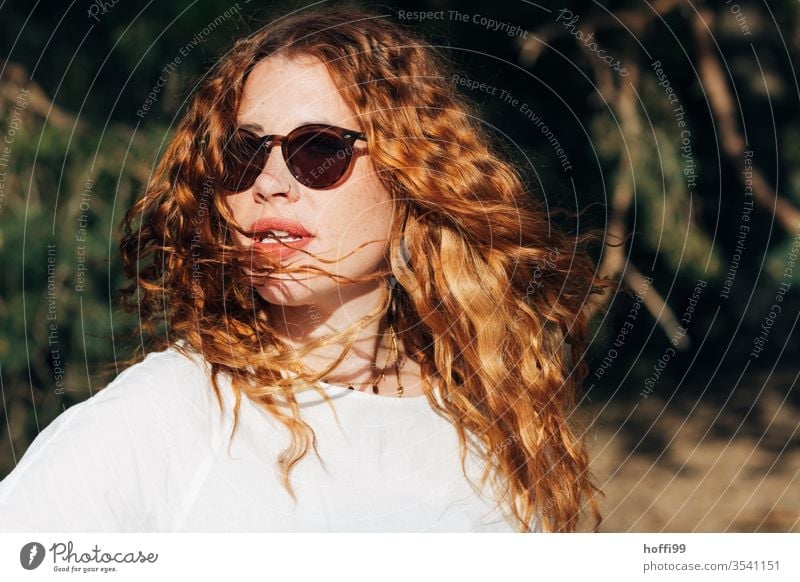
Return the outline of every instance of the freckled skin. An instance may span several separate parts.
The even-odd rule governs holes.
[[[292,176],[283,159],[280,148],[276,146],[272,150],[262,173],[250,189],[227,196],[227,200],[238,223],[247,229],[257,218],[284,217],[297,221],[314,236],[306,250],[327,259],[342,259],[335,264],[326,264],[298,252],[284,260],[287,265],[312,264],[336,274],[359,276],[373,272],[385,265],[384,258],[392,215],[391,197],[378,179],[368,155],[355,156],[352,169],[345,181],[327,190],[314,190],[303,185]],[[260,125],[264,131],[258,134],[287,134],[293,129],[308,122],[319,122],[359,131],[363,129],[357,116],[346,105],[323,63],[313,58],[287,60],[283,57],[271,57],[258,63],[248,77],[239,111],[239,122]],[[256,287],[258,292],[269,303],[286,306],[312,305],[324,313],[336,305],[360,296],[373,302],[379,283],[369,283],[350,289],[326,277],[304,274],[283,274],[266,279]],[[240,243],[250,246],[253,241],[236,233]],[[355,149],[367,149],[366,141],[356,141]],[[363,242],[369,244],[356,251]]]
[[[345,180],[326,190],[314,190],[299,183],[286,166],[278,146],[271,151],[262,173],[250,189],[229,195],[227,199],[236,221],[247,230],[255,220],[270,217],[284,217],[298,222],[314,236],[305,250],[336,262],[328,265],[299,252],[284,259],[287,265],[310,264],[347,277],[363,276],[388,267],[385,257],[393,214],[392,198],[379,180],[369,155],[357,155]],[[246,83],[238,117],[239,124],[257,124],[263,129],[258,135],[276,134],[285,135],[298,126],[308,123],[324,123],[363,132],[359,118],[345,103],[323,63],[313,58],[286,59],[282,57],[271,57],[255,65]],[[257,291],[267,304],[276,332],[296,348],[308,341],[346,328],[375,310],[385,298],[385,281],[346,285],[321,275],[280,274],[255,282]],[[331,382],[363,381],[376,377],[371,365],[383,366],[390,343],[384,319],[362,327],[350,354],[336,369]],[[406,397],[422,395],[421,369],[413,359],[404,356],[400,380]],[[319,347],[302,357],[304,364],[320,370],[339,355],[342,345]],[[391,371],[381,383],[381,395],[396,394],[397,380]],[[243,245],[250,246],[254,242],[236,232],[236,237]],[[357,141],[354,148],[369,151],[367,142]]]

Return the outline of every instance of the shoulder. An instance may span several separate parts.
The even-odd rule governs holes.
[[[181,344],[164,350],[148,353],[144,359],[122,371],[113,381],[84,402],[91,406],[114,407],[127,407],[142,414],[151,411],[164,415],[171,411],[180,411],[207,416],[220,415],[221,408],[212,383],[212,368],[202,355]],[[233,401],[227,378],[223,373],[218,383],[226,410]]]
[[[213,454],[216,439],[214,406],[216,400],[210,388],[209,368],[200,357],[184,354],[173,348],[150,354],[142,361],[126,369],[104,388],[86,400],[70,407],[39,433],[16,467],[0,484],[0,530],[151,531],[165,527],[171,511],[169,504],[175,496],[170,484],[190,481],[206,458]]]
[[[142,437],[142,432],[152,428],[159,422],[166,423],[177,415],[208,415],[215,399],[211,389],[210,368],[199,355],[187,354],[172,348],[161,351],[149,353],[143,360],[125,369],[106,386],[87,399],[68,408],[41,433],[67,430],[75,434],[97,431],[108,433],[109,438]]]
[[[172,347],[162,351],[150,353],[141,361],[125,369],[106,386],[87,399],[68,408],[41,432],[39,436],[66,431],[78,433],[92,428],[107,431],[118,436],[124,433],[124,420],[130,421],[130,429],[135,430],[146,427],[153,419],[167,416],[187,407],[198,410],[206,408],[210,401],[210,368],[199,355],[186,354]]]
[[[146,387],[160,386],[178,391],[189,391],[197,387],[199,383],[210,382],[210,367],[201,355],[179,346],[147,354],[143,360],[129,367],[120,373],[104,390],[109,391],[117,389],[122,386],[124,391],[131,386],[140,385]]]
[[[87,445],[87,441],[102,438],[122,448],[136,448],[141,453],[159,455],[167,448],[173,451],[197,446],[196,439],[214,435],[214,423],[219,420],[218,402],[212,388],[210,367],[200,354],[171,348],[162,351],[151,352],[141,361],[126,369],[104,388],[85,401],[71,407],[54,421],[58,430],[67,430]]]

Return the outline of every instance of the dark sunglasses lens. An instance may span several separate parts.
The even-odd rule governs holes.
[[[225,167],[221,185],[227,190],[237,192],[250,188],[264,169],[266,148],[259,137],[247,132],[238,132],[225,144],[223,162]]]
[[[352,146],[336,132],[326,128],[307,128],[291,135],[287,143],[288,164],[297,179],[307,186],[315,188],[322,188],[332,185],[342,177],[348,168],[352,154]]]

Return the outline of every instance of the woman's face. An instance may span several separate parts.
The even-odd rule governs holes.
[[[385,252],[392,216],[392,204],[388,193],[380,182],[368,155],[354,155],[351,170],[343,182],[324,190],[311,189],[297,181],[286,165],[279,145],[272,149],[261,174],[249,189],[229,195],[227,200],[238,224],[247,231],[257,222],[271,218],[289,219],[299,224],[311,235],[303,249],[318,256],[338,261],[329,265],[298,251],[281,259],[283,265],[315,265],[332,273],[352,277],[366,275],[386,266]],[[346,105],[323,63],[313,58],[291,59],[271,57],[258,63],[248,77],[238,115],[239,126],[248,125],[259,136],[271,134],[286,135],[298,126],[310,123],[322,123],[362,132],[359,119]],[[316,304],[320,306],[342,301],[354,292],[360,294],[378,286],[376,282],[347,287],[325,276],[308,273],[285,273],[259,279],[255,284],[260,295],[270,303],[286,306]],[[246,246],[277,243],[261,242],[235,232],[237,241]],[[366,141],[356,141],[354,149],[367,149]]]

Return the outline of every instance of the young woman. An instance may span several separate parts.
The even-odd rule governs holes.
[[[237,43],[212,70],[180,124],[145,193],[128,214],[120,251],[131,278],[131,303],[156,343],[144,360],[128,368],[104,390],[66,411],[39,435],[16,469],[0,485],[0,527],[6,530],[199,531],[572,531],[586,507],[600,523],[585,450],[567,422],[584,372],[582,356],[587,328],[586,303],[602,286],[580,241],[555,232],[544,210],[528,199],[518,172],[494,154],[472,108],[457,97],[445,61],[419,38],[383,17],[350,9],[309,10],[281,19]]]

